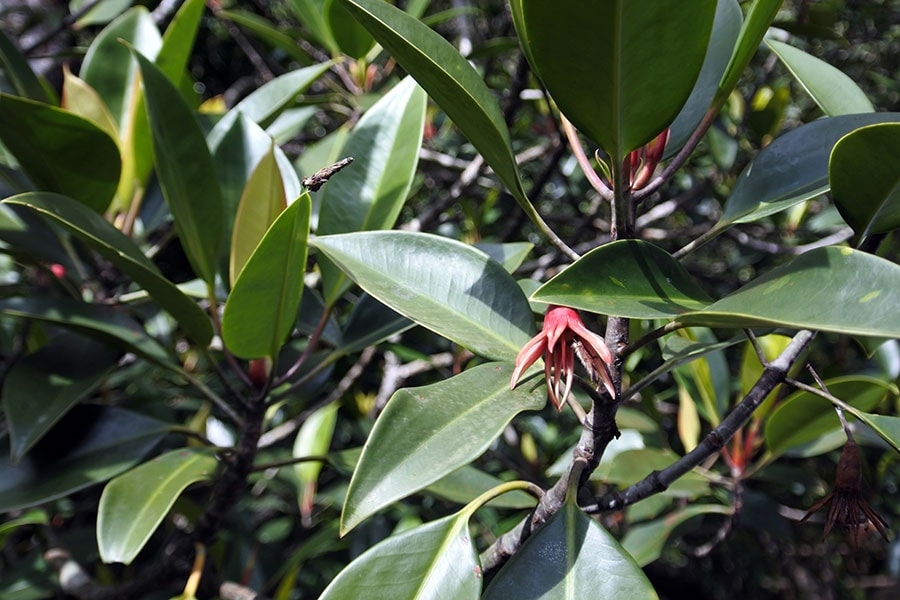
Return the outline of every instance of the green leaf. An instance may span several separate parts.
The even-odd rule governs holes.
[[[0,526],[0,545],[5,547],[8,536],[17,528],[30,525],[49,525],[49,518],[46,510],[37,509],[33,509],[22,515],[17,518],[4,522]]]
[[[764,435],[769,452],[774,459],[783,454],[812,456],[801,447],[813,443],[832,431],[840,431],[840,422],[831,403],[825,399],[805,391],[798,391],[785,398],[772,412],[765,425]],[[893,386],[875,378],[854,376],[846,376],[825,381],[830,393],[861,411],[871,410],[881,402]],[[815,454],[820,454],[839,447],[847,438],[839,438],[836,443],[825,446],[817,446]],[[791,453],[795,448],[800,451]]]
[[[600,466],[592,475],[591,480],[599,480],[622,487],[627,487],[650,475],[654,471],[660,471],[670,466],[680,458],[672,451],[653,448],[641,448],[632,450],[625,450],[616,455],[614,460],[601,462]],[[710,490],[709,478],[696,471],[691,471],[674,482],[674,483],[662,493],[670,497],[692,499],[708,494]]]
[[[309,456],[319,456],[327,454],[333,438],[339,404],[331,403],[312,412],[302,424],[294,441],[292,456],[298,458]],[[318,461],[310,461],[294,465],[294,470],[301,487],[302,499],[311,508],[318,478],[322,468],[322,463]]]
[[[602,314],[634,318],[660,318],[673,317],[688,311],[700,310],[712,301],[688,272],[665,251],[651,244],[635,240],[621,240],[596,248],[583,256],[532,294],[532,300],[546,303],[559,304]]]
[[[894,157],[900,156],[900,123],[886,123],[861,128],[841,138],[833,148],[829,165],[829,174],[833,200],[842,216],[860,237],[864,237],[871,233],[886,233],[900,227],[900,170]]]
[[[447,475],[425,488],[425,492],[455,503],[464,504],[471,502],[486,492],[502,484],[503,481],[470,465],[466,465]],[[490,501],[488,505],[495,508],[526,509],[534,507],[537,499],[521,490],[516,490],[501,495]]]
[[[895,451],[900,452],[900,418],[892,416],[865,413],[861,411],[851,411],[854,415],[868,426],[878,435],[890,445]]]
[[[160,365],[168,367],[172,365],[170,357],[164,348],[154,339],[148,336],[145,330],[135,321],[120,311],[107,305],[89,304],[66,298],[28,297],[0,300],[0,313],[18,317],[35,319],[52,323],[87,333],[93,336],[110,341]]]
[[[50,104],[56,104],[58,99],[47,82],[38,76],[31,68],[26,59],[6,35],[0,30],[0,63],[4,76],[12,85],[18,95],[39,102]]]
[[[501,264],[511,274],[515,272],[524,261],[534,248],[534,245],[528,242],[514,242],[510,243],[479,243],[474,246],[485,253],[497,262]]]
[[[417,81],[422,87],[442,108],[493,169],[499,178],[530,216],[531,210],[519,175],[503,115],[496,100],[480,75],[448,41],[413,17],[381,0],[340,0],[374,37]]]
[[[722,0],[717,3],[716,13],[710,39],[702,67],[693,89],[677,117],[672,122],[665,152],[665,157],[673,156],[683,147],[695,130],[710,107],[739,35],[742,21],[742,14],[737,0]]]
[[[164,34],[161,48],[154,61],[159,70],[176,86],[184,78],[201,19],[205,4],[204,0],[185,0],[169,24]]]
[[[728,516],[732,515],[732,509],[726,506],[718,505],[691,505],[675,511],[655,521],[632,526],[626,534],[622,541],[622,545],[633,557],[637,564],[644,566],[656,560],[661,555],[663,547],[675,528],[690,519],[703,514],[718,514]]]
[[[70,198],[48,193],[26,193],[6,199],[5,203],[23,206],[60,225],[86,243],[146,290],[160,305],[176,319],[190,338],[199,345],[204,347],[211,342],[213,331],[209,317],[196,303],[162,275],[157,268],[141,251],[133,241],[100,216]]]
[[[324,16],[337,45],[343,53],[355,59],[361,59],[372,49],[375,43],[368,31],[355,20],[344,6],[337,0],[325,0],[323,7]]]
[[[410,190],[418,162],[418,156],[423,134],[427,98],[412,78],[406,78],[369,109],[352,129],[341,153],[354,158],[354,162],[330,180],[321,191],[321,205],[317,234],[322,235],[368,230],[389,229],[393,226]],[[331,306],[338,300],[347,287],[346,276],[330,262],[321,260],[324,299]]]
[[[399,313],[484,357],[500,360],[513,360],[521,348],[535,332],[535,325],[526,298],[510,275],[498,264],[476,249],[456,241],[429,234],[393,231],[364,232],[317,237],[314,243],[319,250],[338,265],[364,290]]]
[[[705,56],[716,10],[716,0],[697,0],[687,3],[677,0],[607,0],[587,3],[577,0],[550,2],[535,0],[515,0],[510,6],[522,16],[514,19],[521,42],[536,72],[561,110],[576,127],[600,145],[615,162],[620,162],[627,153],[645,144],[671,124],[687,100],[699,75]]]
[[[355,304],[346,324],[344,337],[338,349],[342,353],[351,354],[362,350],[367,347],[375,345],[414,326],[413,322],[366,293]]]
[[[766,40],[767,44],[827,116],[874,112],[874,107],[865,94],[851,78],[833,66],[799,49],[784,43],[773,40]]]
[[[119,138],[118,126],[109,110],[97,92],[87,83],[73,74],[66,68],[63,72],[63,101],[62,108],[75,114],[95,124],[112,139],[118,142]],[[123,184],[120,177],[120,186]],[[123,165],[123,173],[126,166]]]
[[[130,564],[147,542],[171,508],[180,494],[191,484],[211,479],[218,463],[214,450],[207,448],[182,448],[165,453],[115,478],[106,485],[100,499],[97,520],[97,540],[101,558],[105,563],[116,562]]]
[[[261,126],[266,127],[288,106],[314,82],[332,67],[329,61],[312,66],[295,70],[275,78],[250,93],[228,112],[240,112]]]
[[[271,149],[259,162],[248,180],[236,212],[232,233],[229,260],[229,282],[233,286],[239,274],[268,229],[286,207],[287,202],[279,168],[276,161],[273,144]]]
[[[754,0],[747,14],[742,26],[737,43],[734,48],[727,67],[720,81],[718,91],[714,100],[716,104],[722,102],[731,94],[756,51],[782,4],[782,0]]]
[[[550,518],[544,526],[532,534],[493,580],[483,596],[484,600],[506,600],[512,598],[519,600],[560,600],[580,598],[625,598],[632,600],[658,598],[652,585],[635,561],[605,529],[582,512],[573,501],[567,500],[559,511]]]
[[[288,5],[293,9],[299,20],[303,25],[307,27],[312,36],[327,49],[333,55],[338,54],[339,50],[336,42],[327,22],[324,11],[326,0],[289,0]]]
[[[134,465],[166,435],[166,425],[154,419],[119,408],[94,406],[77,406],[14,467],[6,450],[0,451],[0,512],[4,513],[49,502],[111,478]]]
[[[430,485],[472,461],[484,452],[514,416],[523,411],[539,409],[547,402],[542,380],[535,380],[510,391],[510,378],[513,367],[508,363],[489,363],[472,368],[444,382],[416,388],[401,389],[393,395],[374,426],[350,483],[341,518],[341,530],[344,534],[372,514],[390,504]]]
[[[261,16],[245,10],[220,10],[215,13],[218,17],[230,20],[253,34],[262,41],[274,48],[283,52],[300,65],[309,65],[310,57],[302,51],[294,38],[278,29],[274,23]]]
[[[310,209],[309,194],[303,194],[281,214],[269,229],[243,268],[225,305],[222,326],[223,341],[234,354],[243,358],[259,358],[267,356],[274,360],[294,326],[303,292],[303,279],[307,256]]]
[[[900,113],[872,113],[874,114],[846,115],[826,118],[804,125],[781,136],[764,148],[739,176],[725,205],[722,217],[715,227],[720,230],[734,223],[751,222],[776,213],[828,191],[828,166],[832,149],[843,136],[861,127],[878,123],[900,121]]]
[[[428,523],[387,539],[374,546],[348,565],[331,583],[318,600],[344,600],[352,598],[371,600],[430,600],[434,598],[451,598],[455,600],[478,599],[481,592],[481,573],[477,555],[468,531],[470,511],[464,510],[456,514]]]
[[[171,82],[146,58],[136,53],[144,85],[147,108],[153,135],[153,146],[157,164],[157,173],[180,240],[194,272],[210,287],[214,285],[218,256],[222,246],[224,219],[221,195],[214,164],[200,127],[191,111]]]
[[[676,321],[713,327],[785,326],[790,328],[819,330],[865,336],[900,337],[900,266],[884,259],[848,248],[827,247],[812,250],[769,272],[731,294],[700,311],[681,315]]]
[[[122,166],[117,144],[97,125],[71,112],[30,100],[0,93],[0,140],[16,158],[20,166],[38,189],[66,194],[98,212],[105,210],[116,192]]]
[[[107,23],[115,18],[129,8],[134,0],[101,0],[95,3],[84,13],[80,12],[85,6],[89,4],[89,0],[69,0],[69,11],[73,14],[80,14],[72,29],[79,30],[90,25],[103,24]]]
[[[9,429],[11,460],[15,464],[37,443],[44,437],[59,420],[81,400],[93,392],[105,379],[120,357],[121,352],[89,338],[69,332],[64,332],[52,338],[51,342],[36,352],[15,363],[6,374],[2,393],[2,408],[7,420]]]

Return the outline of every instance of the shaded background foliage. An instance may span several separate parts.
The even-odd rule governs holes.
[[[900,546],[867,537],[851,573],[842,557],[848,551],[843,538],[822,539],[819,527],[793,524],[831,482],[837,451],[813,458],[778,461],[742,484],[742,510],[729,528],[717,514],[690,522],[646,570],[661,596],[668,597],[894,597],[900,565]],[[597,246],[608,227],[604,204],[578,170],[556,120],[520,52],[505,2],[432,2],[427,14],[440,15],[435,26],[479,64],[490,87],[498,93],[530,193],[553,228],[579,252]],[[437,495],[421,495],[370,519],[345,539],[337,540],[336,521],[348,478],[346,468],[324,468],[310,528],[297,513],[295,484],[288,469],[255,473],[251,490],[221,536],[236,571],[246,570],[248,586],[273,592],[287,560],[311,565],[297,572],[297,598],[319,593],[349,560],[393,531],[451,513],[456,506]],[[720,121],[684,170],[649,201],[639,235],[673,252],[715,223],[735,178],[756,150],[783,131],[815,117],[817,110],[771,53],[760,51]],[[438,233],[471,243],[529,240],[538,246],[518,273],[544,282],[567,262],[537,234],[511,198],[484,169],[470,170],[475,151],[434,107],[427,116],[426,139],[412,193],[399,218],[404,228]],[[879,110],[900,111],[900,3],[895,0],[796,2],[787,2],[776,25],[797,36],[793,42],[852,76]],[[344,358],[309,391],[324,395],[336,386],[343,399],[332,451],[363,445],[377,413],[397,387],[427,384],[451,376],[461,360],[450,343],[418,328],[360,355]],[[693,254],[685,266],[715,296],[734,289],[806,244],[830,235],[845,240],[850,234],[825,198],[798,209],[735,228]],[[206,13],[189,67],[196,81],[196,102],[221,102],[230,107],[268,80],[297,66],[297,57],[272,49],[232,22]],[[553,484],[546,468],[578,440],[578,424],[572,413],[547,410],[518,420],[477,464],[488,472]],[[0,9],[0,28],[35,59],[33,65],[58,85],[60,57],[74,66],[98,28],[90,25],[74,32],[64,26],[66,3],[7,0]],[[332,76],[315,83],[306,96],[315,111],[304,130],[282,147],[308,173],[303,157],[316,142],[375,102],[382,73],[376,73],[371,90],[350,96]],[[147,412],[188,417],[201,405],[147,365],[124,371],[105,399]],[[96,557],[92,529],[100,489],[90,488],[55,503],[53,534],[78,555]],[[892,523],[900,516],[900,467],[897,454],[863,446],[871,504]],[[326,56],[294,19],[285,2],[211,2],[212,10],[238,8],[261,16],[295,39],[311,65]],[[661,379],[642,407],[659,420],[660,445],[683,451],[676,425],[672,378]],[[871,366],[861,349],[844,338],[837,354],[813,357],[827,378]],[[16,566],[36,558],[47,540],[25,532],[8,540],[2,565]],[[483,540],[512,526],[519,517],[505,510],[486,508],[472,520]],[[176,282],[191,276],[178,244],[171,244],[155,260]],[[878,240],[883,255],[900,259],[900,242],[894,232]],[[622,514],[605,515],[603,524],[614,533],[625,533],[629,524]],[[287,437],[264,452],[271,462],[291,456]],[[161,25],[168,21],[176,3],[148,4]],[[635,378],[654,367],[660,357],[646,354],[633,366]],[[722,366],[736,373],[742,356],[733,351]],[[189,494],[178,507],[189,514],[198,510]],[[100,566],[122,576],[127,568]],[[33,49],[35,42],[51,32],[47,42]],[[151,547],[160,552],[164,544],[157,538]],[[894,366],[883,365],[896,381]]]

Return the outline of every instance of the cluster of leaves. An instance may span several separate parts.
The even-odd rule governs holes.
[[[513,2],[443,11],[426,1],[407,1],[400,10],[383,0],[292,0],[255,10],[187,0],[167,18],[129,2],[101,2],[73,22],[96,29],[76,73],[63,70],[60,94],[31,67],[12,39],[0,35],[0,344],[5,357],[1,397],[6,449],[0,452],[1,592],[4,598],[53,598],[60,591],[80,598],[234,595],[231,581],[278,598],[655,597],[673,576],[667,566],[713,552],[719,562],[747,538],[778,541],[789,553],[818,536],[791,525],[782,514],[825,495],[819,476],[801,467],[820,456],[831,463],[844,437],[833,406],[853,416],[855,435],[874,452],[900,449],[900,419],[896,416],[900,298],[896,232],[900,114],[878,111],[853,80],[772,29],[763,49],[769,67],[753,62],[782,2],[767,0]],[[546,409],[546,390],[539,375],[510,388],[517,353],[538,332],[535,321],[548,305],[572,306],[606,325],[615,398],[584,380],[571,401],[575,415]],[[219,97],[202,102],[193,74],[212,68],[198,61],[195,43],[228,31],[269,80],[227,108]],[[746,73],[771,68],[776,60],[808,95],[802,119],[766,77],[745,90]],[[637,183],[652,140],[669,131],[662,169]],[[469,46],[473,22],[493,33],[464,56],[434,28],[455,32]],[[768,554],[742,572],[771,567],[771,586],[784,585],[784,555]],[[802,383],[801,365],[808,363],[827,376],[820,388]],[[896,483],[896,458],[883,458],[879,480]],[[803,10],[779,15],[799,34]],[[744,578],[704,586],[734,593]],[[781,135],[784,121],[806,122]]]

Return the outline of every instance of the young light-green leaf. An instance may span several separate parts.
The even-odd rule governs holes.
[[[514,416],[523,411],[540,409],[546,403],[546,394],[542,380],[532,379],[510,390],[511,363],[489,363],[472,368],[448,380],[427,386],[398,390],[390,400],[376,423],[354,472],[346,498],[341,519],[341,532],[345,533],[369,516],[390,504],[424,488],[472,461],[485,451]]]
[[[274,360],[291,331],[296,321],[303,290],[303,279],[307,257],[310,210],[310,196],[305,193],[281,213],[269,229],[243,268],[225,305],[222,326],[223,342],[236,355],[246,359],[269,357]]]
[[[644,566],[656,560],[660,555],[666,542],[677,526],[694,517],[705,514],[732,515],[732,508],[721,505],[690,505],[666,515],[660,519],[647,523],[641,523],[630,528],[628,532],[622,540],[622,545],[630,554],[639,565]]]
[[[740,78],[759,46],[782,4],[782,0],[754,0],[747,14],[740,32],[737,43],[734,48],[728,65],[722,77],[714,102],[716,103],[723,102],[736,86]]]
[[[900,338],[900,266],[875,256],[848,248],[826,247],[810,251],[767,273],[731,294],[701,310],[679,316],[675,319],[684,323],[714,327],[738,327],[775,326],[836,332],[852,335]]]
[[[190,484],[210,480],[218,463],[215,452],[208,448],[183,448],[168,452],[145,463],[110,481],[104,489],[99,502],[97,521],[97,538],[100,555],[103,561],[130,564],[145,545],[180,495]]]
[[[535,332],[535,325],[527,300],[514,280],[500,265],[478,250],[456,241],[429,234],[394,231],[352,233],[318,237],[314,241],[315,246],[367,292],[399,313],[484,357],[499,360],[513,360],[521,348]]]
[[[660,318],[673,317],[688,311],[699,310],[712,302],[696,281],[671,255],[654,245],[636,240],[622,240],[593,249],[541,287],[532,296],[532,300],[577,308],[596,313],[633,318]]]

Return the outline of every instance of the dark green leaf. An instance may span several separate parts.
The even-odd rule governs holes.
[[[185,76],[185,72],[196,37],[205,4],[204,0],[185,0],[169,24],[164,34],[162,46],[154,61],[156,65],[176,87]]]
[[[781,6],[783,0],[754,0],[747,14],[742,26],[737,43],[734,47],[730,60],[720,82],[718,91],[714,101],[718,103],[723,101],[732,92],[757,49]]]
[[[622,240],[592,250],[532,294],[532,300],[568,306],[602,314],[635,318],[656,318],[671,317],[707,306],[711,300],[681,265],[666,252],[652,244],[635,240]]]
[[[733,513],[730,507],[719,505],[691,505],[675,511],[655,521],[632,526],[621,542],[623,546],[640,566],[644,566],[654,561],[659,557],[666,542],[674,529],[686,521],[694,517],[705,514],[716,514],[729,516]]]
[[[828,331],[865,336],[900,337],[900,266],[881,258],[848,248],[828,247],[812,250],[769,272],[731,294],[700,311],[679,316],[676,320],[686,323],[717,327],[783,326],[792,328]]]
[[[8,38],[3,31],[0,31],[0,64],[3,68],[3,75],[12,85],[18,95],[39,102],[50,104],[56,104],[58,99],[47,82],[34,73],[25,58]]]
[[[214,285],[217,263],[223,240],[224,217],[220,190],[213,161],[197,121],[178,91],[159,69],[143,56],[135,54],[140,67],[153,137],[153,146],[157,164],[157,173],[183,247],[194,272],[211,287]]]
[[[603,2],[516,0],[510,6],[521,15],[514,19],[521,42],[536,72],[561,110],[572,123],[601,146],[616,161],[621,161],[627,153],[650,141],[675,119],[694,87],[704,60],[716,10],[716,0],[697,0],[687,3],[677,0],[607,0]]]
[[[93,406],[77,406],[14,467],[6,451],[0,452],[0,512],[7,512],[48,502],[109,479],[133,466],[160,441],[166,432],[166,425],[154,419],[118,408]]]
[[[119,562],[129,565],[144,546],[171,508],[182,491],[193,483],[210,480],[218,463],[214,450],[207,448],[182,448],[165,453],[111,480],[105,487],[99,503],[97,519],[97,538],[101,559],[105,562]]]
[[[275,49],[282,51],[300,65],[309,65],[310,57],[302,51],[294,38],[278,29],[275,23],[261,16],[245,10],[218,10],[217,16],[231,21],[252,33],[258,38]]]
[[[467,504],[484,493],[502,484],[503,481],[470,465],[466,465],[442,478],[425,488],[425,492],[459,504]],[[499,496],[489,502],[489,506],[496,508],[525,509],[532,508],[536,503],[536,499],[522,490],[516,490]]]
[[[341,519],[341,531],[347,532],[367,517],[384,507],[432,484],[475,459],[485,451],[514,416],[523,411],[539,409],[547,402],[542,380],[533,380],[510,391],[511,363],[488,363],[468,370],[459,375],[439,383],[417,388],[401,389],[391,398],[375,425],[351,480]]]
[[[305,26],[316,40],[328,49],[332,55],[338,54],[339,49],[329,26],[324,12],[326,0],[289,0],[289,6],[293,9],[301,24]]]
[[[0,140],[15,157],[24,171],[39,190],[66,194],[97,212],[104,211],[114,196],[118,185],[122,165],[118,147],[108,134],[93,123],[70,112],[37,102],[0,93]]]
[[[379,343],[414,326],[413,322],[366,293],[355,304],[345,327],[345,335],[339,350],[344,353],[350,354],[361,351],[365,348]]]
[[[307,237],[309,232],[310,200],[308,194],[304,194],[280,214],[243,268],[225,305],[222,326],[223,341],[234,354],[243,358],[277,357],[296,320],[302,295],[307,252]]]
[[[367,30],[358,23],[338,0],[326,0],[324,4],[324,15],[336,43],[342,52],[355,59],[362,59],[374,46],[374,40]]]
[[[498,264],[479,251],[456,241],[429,234],[393,231],[365,232],[317,237],[314,243],[317,248],[337,264],[364,290],[393,309],[423,326],[487,358],[511,361],[534,333],[535,325],[526,299],[512,277]]]
[[[832,152],[829,167],[829,174],[833,199],[843,217],[861,237],[872,233],[886,233],[900,227],[900,168],[895,158],[900,156],[900,123],[885,123],[861,128],[839,139]]]
[[[542,528],[533,533],[493,580],[483,596],[484,600],[547,600],[585,598],[625,598],[632,600],[657,598],[654,588],[634,560],[607,531],[581,511],[573,501],[566,501],[558,512],[552,516]]]
[[[4,200],[4,202],[26,207],[67,229],[107,259],[141,286],[166,310],[176,319],[190,338],[199,345],[207,346],[212,338],[213,331],[209,317],[197,304],[163,276],[152,262],[146,258],[134,242],[100,216],[67,197],[46,193],[26,193]]]

